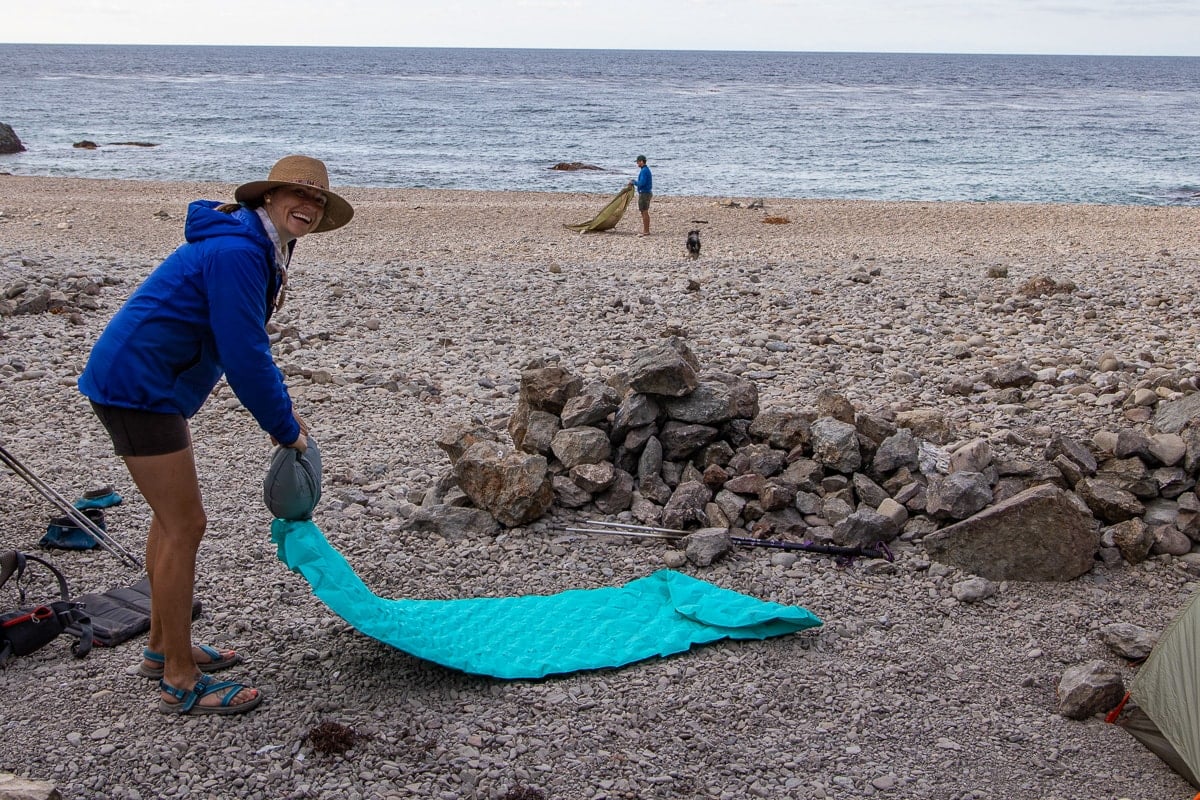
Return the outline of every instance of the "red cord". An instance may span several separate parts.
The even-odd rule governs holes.
[[[1126,703],[1130,697],[1130,693],[1126,692],[1124,696],[1118,705],[1105,716],[1105,723],[1114,724],[1120,715]],[[1197,797],[1192,800],[1200,800],[1200,794]]]

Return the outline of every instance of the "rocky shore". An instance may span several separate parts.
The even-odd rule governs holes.
[[[1191,797],[1188,785],[1119,727],[1058,714],[1056,690],[1064,671],[1098,659],[1129,681],[1136,671],[1107,645],[1102,632],[1119,623],[1159,632],[1200,585],[1190,558],[1152,551],[1135,565],[1111,551],[1082,576],[1063,582],[998,581],[990,595],[955,590],[974,575],[930,558],[919,536],[898,536],[890,564],[734,547],[707,567],[684,561],[671,544],[575,534],[565,529],[604,515],[585,501],[521,525],[447,535],[408,524],[452,467],[438,440],[449,425],[488,427],[504,438],[521,396],[521,372],[532,363],[561,365],[585,382],[607,382],[647,347],[677,336],[707,369],[755,386],[761,408],[815,410],[829,391],[876,420],[916,414],[945,428],[947,450],[982,439],[998,461],[1046,460],[1046,445],[1063,436],[1099,451],[1122,432],[1156,436],[1155,414],[1195,393],[1200,361],[1200,209],[655,197],[652,237],[636,238],[633,214],[608,234],[575,234],[562,226],[588,219],[609,199],[600,196],[347,189],[357,217],[347,229],[302,240],[291,273],[288,304],[276,318],[277,359],[323,451],[326,493],[315,521],[378,595],[431,598],[514,595],[618,585],[669,564],[724,587],[814,611],[826,624],[813,632],[760,642],[721,642],[669,659],[533,682],[504,682],[449,672],[352,632],[275,559],[259,482],[270,452],[266,439],[224,384],[192,424],[210,524],[199,562],[197,640],[240,649],[248,660],[236,673],[268,694],[262,709],[240,719],[173,719],[155,713],[152,686],[132,672],[142,639],[73,660],[63,639],[0,670],[7,710],[0,724],[0,771],[55,784],[64,797],[361,798],[915,798],[945,800]],[[0,443],[67,497],[110,483],[127,499],[107,513],[109,532],[135,551],[142,547],[149,513],[74,386],[92,340],[135,285],[179,242],[187,201],[231,196],[232,186],[0,177],[0,290],[22,285],[0,308]],[[6,471],[0,476],[0,546],[33,550],[55,509]],[[53,551],[76,592],[100,591],[139,578],[108,553]],[[689,260],[684,237],[698,228],[703,254]],[[20,305],[44,293],[45,308]]]

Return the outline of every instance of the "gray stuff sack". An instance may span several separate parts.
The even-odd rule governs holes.
[[[275,518],[294,521],[310,519],[321,496],[322,469],[320,452],[314,439],[310,435],[307,439],[307,451],[302,454],[295,449],[281,446],[275,447],[264,482],[264,501]]]

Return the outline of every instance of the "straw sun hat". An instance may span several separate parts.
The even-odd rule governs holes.
[[[258,204],[266,192],[280,186],[296,186],[319,189],[327,198],[323,218],[313,232],[324,232],[334,230],[348,223],[354,214],[353,207],[344,199],[330,190],[327,170],[323,161],[303,155],[290,155],[282,158],[273,166],[266,180],[249,182],[237,187],[234,197],[239,203]]]

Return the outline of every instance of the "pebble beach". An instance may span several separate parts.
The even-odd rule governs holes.
[[[663,336],[683,337],[704,366],[755,381],[762,407],[809,407],[820,389],[835,389],[862,410],[939,409],[961,442],[980,436],[1013,455],[1037,453],[1055,432],[1088,442],[1100,432],[1148,426],[1155,405],[1194,393],[1200,380],[1200,208],[655,196],[650,237],[642,238],[635,208],[610,232],[580,235],[563,227],[595,215],[609,198],[602,195],[337,188],[357,209],[349,227],[301,240],[291,266],[287,304],[277,316],[276,358],[323,454],[325,489],[314,520],[377,595],[399,598],[506,596],[620,585],[661,568],[668,545],[567,532],[593,514],[558,510],[527,526],[453,541],[406,530],[404,521],[450,464],[434,440],[449,423],[477,421],[501,429],[516,405],[521,368],[535,358],[555,360],[585,379],[606,379]],[[437,798],[441,800],[600,800],[607,798],[1038,800],[1190,798],[1196,791],[1118,726],[1057,715],[1055,690],[1063,669],[1099,658],[1131,680],[1137,671],[1106,648],[1097,631],[1115,621],[1161,631],[1200,586],[1200,573],[1170,556],[1096,568],[1070,583],[1005,582],[992,598],[964,604],[950,590],[965,575],[929,560],[919,542],[901,544],[887,568],[745,548],[690,574],[729,589],[814,611],[826,624],[809,632],[756,642],[719,642],[668,658],[536,681],[498,681],[436,667],[354,632],[276,559],[260,489],[271,445],[224,383],[191,423],[210,527],[198,559],[196,641],[239,649],[247,661],[229,674],[264,691],[264,705],[242,718],[176,718],[158,714],[152,684],[134,672],[145,636],[72,660],[65,637],[0,669],[0,771],[54,784],[65,798]],[[100,287],[87,309],[0,317],[0,443],[66,498],[109,483],[126,499],[107,514],[108,532],[135,553],[143,548],[150,514],[75,384],[93,341],[128,294],[180,241],[188,201],[231,198],[234,186],[0,176],[0,292],[20,283],[65,291],[83,278]],[[56,509],[17,476],[0,470],[0,547],[33,551]],[[50,553],[79,594],[132,583],[142,576],[102,551]],[[987,369],[1017,363],[1035,371],[1038,382],[1016,394],[980,382]],[[355,732],[349,751],[325,753],[311,732],[331,722]],[[700,230],[701,257],[686,257],[688,231]]]

